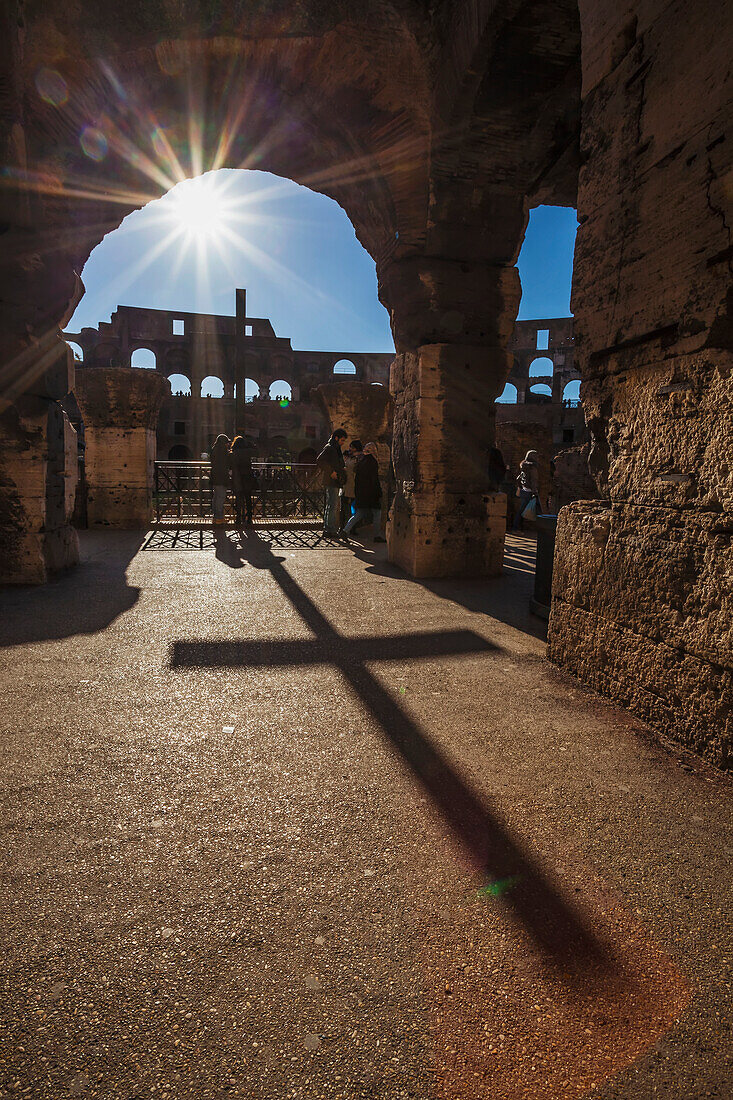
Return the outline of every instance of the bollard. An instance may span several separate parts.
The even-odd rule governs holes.
[[[551,601],[553,565],[557,519],[557,515],[538,515],[536,519],[537,539],[536,566],[534,593],[530,601],[530,611],[545,620],[549,619]]]

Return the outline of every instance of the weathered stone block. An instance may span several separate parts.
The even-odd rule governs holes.
[[[78,560],[77,536],[70,524],[77,470],[76,435],[62,409],[54,402],[32,397],[24,397],[0,416],[0,583],[15,584],[44,583],[52,573],[75,564]]]
[[[117,368],[82,368],[77,371],[75,394],[84,421],[86,446],[85,457],[87,492],[87,519],[90,527],[103,526],[122,528],[146,527],[152,519],[152,494],[156,445],[155,428],[163,396],[171,390],[168,381],[151,371]]]
[[[487,494],[474,514],[466,515],[464,498],[442,499],[443,512],[435,509],[434,500],[400,489],[393,505],[388,528],[388,547],[390,559],[415,577],[467,576],[498,575],[502,571],[506,522],[506,496],[500,493]]]
[[[577,501],[561,511],[557,531],[548,650],[550,658],[637,713],[661,731],[725,767],[729,762],[733,679],[733,516]]]
[[[589,472],[588,463],[590,446],[586,443],[581,446],[566,448],[554,455],[551,481],[552,511],[556,513],[562,508],[571,503],[580,500],[585,501],[594,499],[598,495],[595,484]]]
[[[604,448],[605,487],[610,498],[659,506],[733,510],[733,464],[730,457],[733,434],[733,385],[731,357],[709,352],[692,355],[661,355],[657,361],[650,361],[650,347],[623,355],[625,369],[620,379],[615,370],[585,382],[583,393],[587,418],[596,425],[596,444]]]
[[[427,345],[415,352],[396,356],[390,381],[395,395],[393,456],[397,493],[392,506],[388,536],[390,558],[415,576],[476,575],[501,572],[505,524],[506,496],[489,492],[488,449],[493,442],[493,401],[502,384],[507,358],[502,348],[459,345]]]

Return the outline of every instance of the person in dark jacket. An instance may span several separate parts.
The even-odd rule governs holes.
[[[374,541],[384,541],[379,531],[379,523],[381,515],[382,488],[380,483],[376,444],[368,443],[364,448],[363,456],[358,460],[355,472],[354,514],[340,533],[344,541],[349,541],[349,536],[357,524],[374,525],[377,531]]]
[[[244,525],[251,526],[253,513],[252,492],[256,484],[252,468],[252,458],[253,448],[250,442],[241,435],[237,435],[232,442],[230,458],[232,475],[232,482],[235,498],[236,523],[239,528]]]
[[[321,475],[323,486],[326,491],[326,503],[324,511],[324,526],[323,533],[325,537],[336,537],[339,530],[340,506],[339,491],[346,481],[346,470],[342,450],[347,437],[346,431],[339,428],[334,431],[319,455],[317,461],[317,467]]]
[[[210,481],[212,489],[213,501],[214,525],[221,525],[225,524],[224,513],[230,482],[230,456],[229,452],[230,440],[225,434],[219,434],[211,450],[210,459],[211,464]]]

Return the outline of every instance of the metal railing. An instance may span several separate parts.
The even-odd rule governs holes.
[[[325,500],[320,474],[315,465],[307,464],[259,462],[252,461],[253,482],[252,489],[253,519],[261,521],[274,520],[309,521],[320,520],[323,515]],[[153,503],[156,526],[172,524],[195,525],[212,521],[212,489],[210,480],[211,466],[207,461],[168,461],[155,461]],[[234,519],[234,495],[231,488],[228,495],[229,520]]]

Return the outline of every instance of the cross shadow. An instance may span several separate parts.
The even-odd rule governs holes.
[[[263,667],[289,667],[327,663],[338,669],[378,724],[385,739],[399,751],[460,842],[476,872],[480,873],[489,893],[500,898],[522,924],[548,961],[562,968],[565,975],[580,975],[587,984],[589,969],[606,971],[612,963],[605,948],[596,938],[577,908],[555,888],[532,853],[507,830],[487,798],[464,779],[425,732],[398,704],[367,666],[368,661],[484,653],[487,657],[501,650],[472,631],[412,634],[379,638],[350,638],[338,632],[286,570],[282,562],[256,532],[242,539],[241,558],[256,568],[267,568],[288,600],[315,637],[303,640],[177,641],[171,647],[170,667],[180,669]]]

